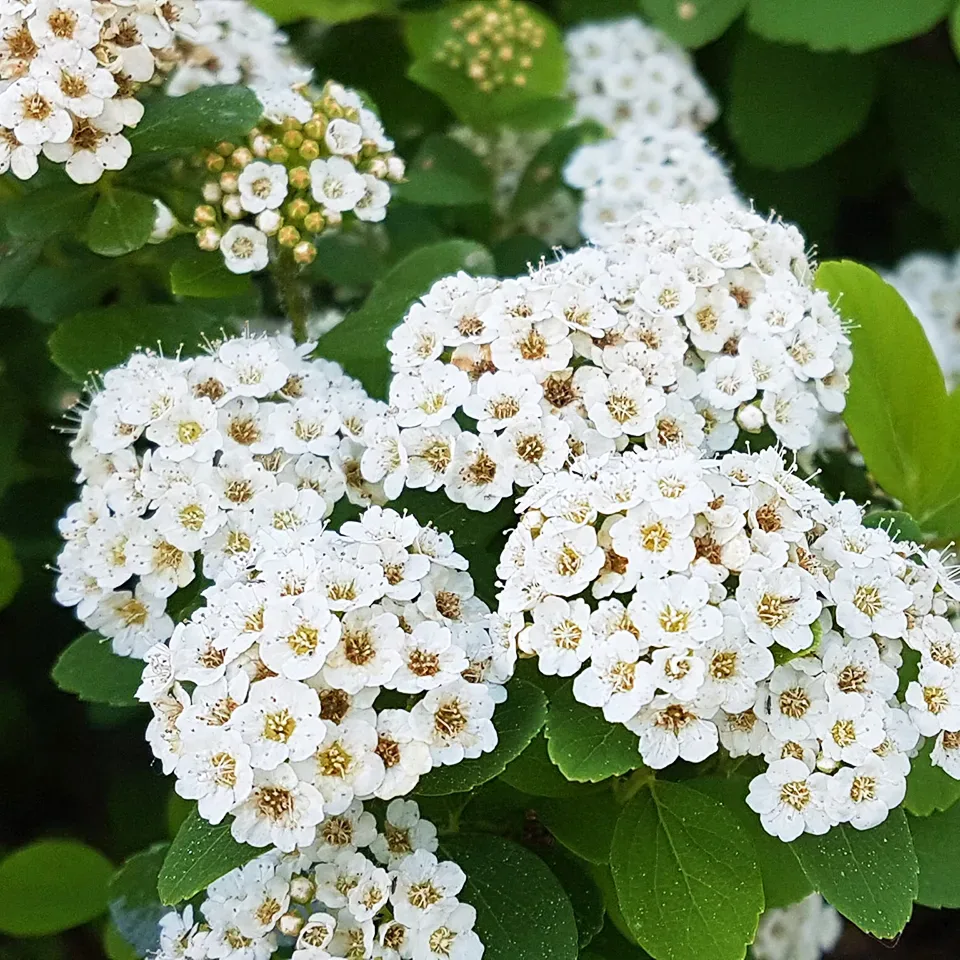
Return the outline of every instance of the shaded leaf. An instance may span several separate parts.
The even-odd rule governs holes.
[[[81,700],[118,706],[131,706],[136,704],[135,693],[140,683],[144,663],[134,658],[121,657],[113,653],[110,641],[95,632],[88,632],[78,638],[62,651],[52,669],[51,678],[60,689],[78,696]]]
[[[169,845],[165,843],[159,843],[128,858],[112,878],[109,885],[109,910],[112,922],[125,941],[133,947],[137,956],[142,957],[159,949],[159,920],[170,910],[160,902],[157,886],[159,873]]]
[[[151,236],[155,220],[155,210],[153,200],[144,194],[121,188],[112,188],[101,193],[85,228],[85,239],[88,246],[93,252],[109,257],[118,257],[143,247]]]

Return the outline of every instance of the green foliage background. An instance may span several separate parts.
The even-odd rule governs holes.
[[[233,315],[280,315],[271,284],[228,276],[184,238],[157,247],[145,245],[153,218],[147,197],[160,196],[189,223],[190,198],[164,172],[171,155],[249,128],[252,106],[245,90],[212,90],[175,102],[154,102],[133,138],[135,159],[123,173],[85,189],[47,171],[27,185],[0,178],[0,535],[0,759],[4,791],[0,855],[35,840],[44,841],[0,865],[0,957],[36,960],[133,956],[129,943],[147,942],[159,906],[137,892],[161,871],[161,889],[188,896],[209,877],[162,874],[160,864],[188,809],[153,765],[143,737],[146,709],[129,705],[131,670],[86,702],[52,685],[49,670],[79,630],[74,618],[51,601],[57,518],[75,494],[64,438],[53,430],[87,373],[119,361],[137,344],[192,342]],[[323,344],[381,394],[388,374],[383,352],[356,353],[354,330],[380,343],[407,306],[434,278],[462,267],[511,275],[548,250],[542,242],[494,216],[489,172],[445,134],[454,122],[563,125],[560,32],[580,20],[639,13],[694,50],[699,69],[721,103],[721,117],[709,132],[744,194],[798,223],[823,260],[842,257],[885,267],[913,250],[960,247],[960,66],[960,6],[953,0],[544,0],[539,6],[558,54],[523,99],[486,112],[422,67],[423,19],[440,3],[384,0],[262,0],[260,5],[288,26],[296,51],[317,73],[359,88],[375,103],[410,170],[381,231],[327,237],[309,271],[318,305],[337,297],[358,312]],[[652,945],[670,924],[645,910],[664,879],[636,869],[628,851],[661,837],[676,853],[679,876],[704,845],[685,825],[713,818],[724,825],[733,901],[705,904],[710,911],[757,914],[763,901],[752,860],[756,848],[767,905],[793,902],[817,884],[829,891],[836,851],[805,842],[792,851],[751,835],[751,822],[735,822],[721,802],[743,788],[736,778],[668,784],[615,801],[593,783],[632,769],[631,747],[614,741],[584,754],[591,719],[560,710],[570,692],[516,687],[519,714],[501,716],[503,753],[425,780],[423,804],[440,825],[498,826],[542,856],[452,836],[444,851],[464,864],[480,899],[498,886],[497,856],[536,894],[508,919],[513,929],[537,929],[543,956],[604,958],[644,956],[616,932],[643,927]],[[845,290],[857,321],[882,315],[888,326],[862,334],[856,344],[863,374],[849,422],[877,480],[934,536],[955,534],[955,400],[938,386],[922,344],[903,349],[917,333],[912,319],[870,281],[834,264],[819,280],[831,292]],[[955,863],[960,852],[959,791],[921,760],[905,808],[868,842],[853,836],[843,862],[862,860],[862,888],[845,887],[833,901],[879,937],[895,936],[914,899],[933,907],[960,907]],[[532,165],[512,212],[558,185],[560,164],[575,144],[597,132],[585,126],[557,132]],[[84,669],[102,652],[88,642],[57,664],[56,678],[63,690],[83,692]],[[825,466],[824,485],[862,500],[878,491],[866,477]],[[890,956],[921,956],[922,915]],[[873,403],[890,403],[894,435],[874,434]],[[919,407],[935,422],[930,437],[903,425]],[[107,880],[124,858],[144,850],[111,889]],[[574,912],[558,909],[549,884],[562,886]],[[220,842],[218,863],[226,870],[237,852]],[[613,883],[627,917],[615,915],[608,903]],[[108,899],[123,930],[105,920]],[[867,361],[871,344],[882,344],[876,363]],[[877,859],[877,843],[900,860]],[[611,916],[602,933],[603,895]],[[576,810],[592,812],[586,831]]]

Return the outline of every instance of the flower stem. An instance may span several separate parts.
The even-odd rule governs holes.
[[[273,264],[272,272],[280,304],[286,316],[291,322],[293,339],[298,345],[308,341],[307,323],[311,308],[311,294],[309,286],[300,279],[298,266],[288,252],[281,250]]]
[[[628,802],[646,786],[655,780],[655,771],[648,767],[642,766],[624,779],[613,783],[613,794],[615,799],[619,804],[624,805]]]

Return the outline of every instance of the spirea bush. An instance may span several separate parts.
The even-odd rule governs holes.
[[[960,907],[960,576],[960,438],[956,167],[960,162],[960,70],[949,47],[960,17],[945,0],[865,7],[857,0],[561,0],[0,0],[0,599],[10,665],[0,683],[12,826],[0,878],[0,957],[204,960],[816,960],[864,936],[909,944],[927,909]]]

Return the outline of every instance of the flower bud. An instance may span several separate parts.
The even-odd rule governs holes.
[[[282,137],[282,142],[284,146],[290,149],[297,149],[302,143],[304,139],[302,132],[298,130],[287,130]]]
[[[305,921],[300,915],[292,911],[289,911],[281,916],[278,921],[278,930],[282,935],[290,937],[297,937],[304,925]]]
[[[264,210],[255,218],[255,223],[258,229],[265,234],[269,236],[275,235],[282,225],[283,219],[281,215],[275,210]]]
[[[196,236],[196,241],[199,248],[206,251],[214,251],[218,249],[221,237],[220,231],[213,227],[206,227],[198,232]]]
[[[387,160],[387,176],[391,181],[398,182],[403,181],[405,174],[405,163],[400,157],[394,156],[390,156]]]
[[[233,219],[241,219],[245,214],[239,194],[229,194],[222,200],[221,207],[224,213],[229,217]]]
[[[289,182],[294,189],[299,190],[305,190],[310,186],[311,180],[309,170],[303,166],[300,166],[290,169],[288,174]]]
[[[738,412],[736,417],[737,421],[743,430],[752,433],[757,433],[762,429],[764,422],[764,414],[758,406],[752,404],[741,408]]]
[[[288,203],[286,207],[286,213],[289,218],[293,220],[302,220],[310,211],[310,205],[308,201],[302,198],[296,198]]]
[[[343,217],[341,212],[332,210],[327,210],[325,213],[326,224],[331,228],[338,227],[342,224]]]
[[[387,176],[388,170],[388,163],[381,157],[377,156],[368,163],[366,167],[366,172],[379,179],[383,179]]]
[[[266,157],[270,149],[275,143],[274,139],[264,134],[260,134],[252,138],[252,151],[254,155],[260,158]]]
[[[303,140],[298,152],[300,157],[307,161],[311,161],[319,158],[320,154],[320,150],[318,142],[312,139]]]
[[[284,225],[278,232],[277,236],[279,244],[284,247],[294,247],[300,240],[300,233],[295,227],[288,225]]]
[[[212,153],[207,155],[204,162],[207,170],[214,173],[223,170],[225,165],[225,161],[223,157],[215,153]]]
[[[273,162],[280,163],[286,163],[289,157],[289,153],[287,149],[280,144],[274,144],[267,152],[267,158]]]
[[[217,145],[216,152],[221,156],[225,158],[229,156],[235,149],[235,145],[227,141],[223,141]]]
[[[201,227],[213,225],[217,223],[217,217],[215,209],[209,205],[198,205],[195,209],[193,215],[193,219],[196,224]]]
[[[233,171],[226,171],[219,177],[219,184],[222,190],[226,193],[236,193],[238,189],[238,174]]]
[[[312,140],[319,141],[324,135],[326,128],[326,118],[321,115],[315,114],[313,118],[304,125],[303,130],[305,136]]]
[[[308,241],[302,241],[293,248],[293,254],[295,262],[306,265],[312,263],[317,254],[317,250],[314,244]]]
[[[202,192],[203,199],[208,203],[213,204],[218,203],[222,198],[222,191],[218,183],[214,181],[208,181],[203,185]]]
[[[304,230],[310,233],[315,234],[322,232],[326,224],[324,217],[319,211],[314,210],[307,214],[303,219],[303,226]]]
[[[238,147],[231,155],[231,161],[233,165],[241,169],[253,160],[253,153],[248,147]]]
[[[282,129],[285,131],[300,131],[302,128],[302,124],[294,116],[285,116],[281,124]]]
[[[315,883],[308,877],[303,875],[293,876],[290,882],[290,897],[293,902],[301,904],[307,904],[313,900],[316,890]]]

